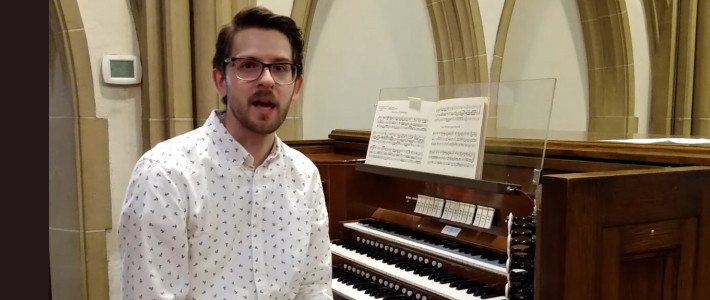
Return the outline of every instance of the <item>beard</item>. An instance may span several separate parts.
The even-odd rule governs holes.
[[[239,99],[228,93],[228,108],[240,124],[246,129],[258,134],[270,134],[276,131],[284,122],[287,116],[290,106],[282,107],[280,103],[275,98],[274,94],[270,91],[261,90],[253,94],[245,101]],[[272,100],[274,104],[274,115],[256,115],[251,111],[257,109],[252,104],[254,98],[268,98]]]

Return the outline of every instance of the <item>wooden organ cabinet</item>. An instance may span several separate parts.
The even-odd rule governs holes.
[[[543,169],[536,179],[536,162],[528,156],[540,144],[522,139],[487,139],[484,163],[484,182],[364,165],[369,135],[367,131],[334,130],[326,141],[297,141],[288,143],[305,154],[318,166],[323,180],[330,219],[334,273],[333,287],[337,299],[460,299],[611,300],[621,299],[666,300],[710,299],[710,148],[700,146],[640,145],[605,142],[547,142]],[[477,226],[429,215],[426,209],[415,212],[417,202],[432,198],[429,204],[450,200],[463,207],[472,203],[483,216]],[[516,183],[513,188],[495,182]],[[509,247],[511,232],[522,237],[514,237]],[[510,246],[518,249],[509,257]],[[510,276],[509,269],[519,270]],[[508,153],[501,159],[500,151]]]

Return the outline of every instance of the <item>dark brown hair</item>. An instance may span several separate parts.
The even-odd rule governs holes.
[[[212,62],[213,68],[217,69],[225,76],[225,59],[229,58],[231,51],[234,36],[241,30],[252,28],[271,29],[277,30],[285,35],[289,40],[291,47],[293,64],[297,65],[297,76],[303,74],[303,52],[304,44],[301,31],[296,24],[290,17],[278,15],[267,9],[262,7],[255,7],[245,9],[236,14],[230,23],[222,27],[219,32],[214,56]],[[226,105],[226,95],[221,101]]]

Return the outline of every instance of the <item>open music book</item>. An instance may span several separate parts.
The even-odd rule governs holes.
[[[366,159],[367,164],[474,179],[481,178],[485,128],[488,112],[488,97],[471,97],[448,99],[437,101],[388,100],[378,102],[372,128]]]

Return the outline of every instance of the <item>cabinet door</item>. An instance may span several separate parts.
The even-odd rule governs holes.
[[[601,267],[603,280],[601,282],[602,299],[611,300],[692,300],[693,290],[697,224],[695,217],[689,219],[665,221],[663,222],[606,228],[602,232],[602,256]]]

